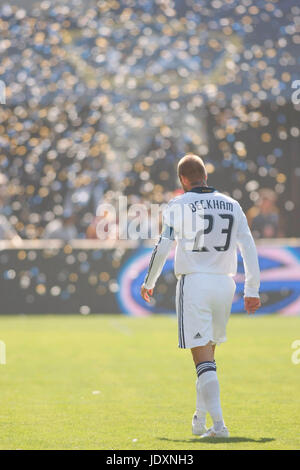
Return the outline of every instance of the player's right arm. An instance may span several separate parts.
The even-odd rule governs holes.
[[[161,234],[159,240],[155,246],[154,250],[153,250],[147,274],[145,278],[144,282],[141,287],[141,295],[146,302],[150,302],[149,296],[152,296],[155,285],[161,273],[174,241],[175,240],[173,227],[170,221],[170,216],[167,209],[164,214],[163,219],[163,226]]]
[[[257,253],[255,244],[245,215],[240,207],[240,214],[237,235],[237,243],[243,259],[245,274],[244,300],[245,310],[252,315],[261,305],[259,294],[260,280],[260,273]]]
[[[149,303],[149,295],[151,296],[157,280],[161,273],[164,265],[169,254],[172,245],[174,240],[174,237],[172,233],[172,228],[165,226],[163,231],[157,244],[156,244],[152,254],[147,274],[143,284],[141,287],[141,294],[144,299]]]

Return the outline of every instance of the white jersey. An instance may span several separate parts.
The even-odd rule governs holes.
[[[245,297],[259,297],[260,277],[256,247],[248,225],[246,217],[241,207],[237,201],[221,193],[210,187],[196,187],[172,200],[168,205],[164,213],[162,234],[153,252],[144,286],[149,289],[153,288],[160,274],[174,239],[177,243],[174,266],[176,278],[183,274],[198,273],[225,274],[233,277],[237,271],[237,247],[241,250],[245,269]]]

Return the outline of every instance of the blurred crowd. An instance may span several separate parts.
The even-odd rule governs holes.
[[[20,239],[53,238],[96,238],[97,208],[102,202],[117,203],[119,195],[128,195],[130,203],[168,202],[177,192],[176,163],[185,152],[200,154],[207,163],[210,184],[238,199],[246,210],[249,222],[256,237],[296,236],[299,225],[295,224],[300,182],[299,145],[300,141],[299,106],[291,102],[291,83],[299,77],[300,7],[295,0],[201,0],[197,1],[129,0],[101,0],[86,8],[81,0],[65,2],[44,0],[29,11],[8,4],[0,9],[1,52],[0,79],[6,84],[6,104],[0,104],[0,238]]]

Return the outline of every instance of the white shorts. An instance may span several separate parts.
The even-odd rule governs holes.
[[[230,276],[221,274],[192,273],[183,275],[178,279],[176,290],[176,307],[178,323],[179,348],[191,348],[199,346],[203,346],[210,342],[214,344],[219,344],[226,341],[226,326],[230,315],[232,303],[236,287],[234,280]]]

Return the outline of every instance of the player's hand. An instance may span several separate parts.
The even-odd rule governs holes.
[[[148,297],[153,295],[153,289],[146,289],[143,284],[141,287],[141,295],[144,300],[149,303],[150,303],[150,298],[151,297]]]
[[[261,305],[261,303],[260,298],[254,297],[245,297],[244,299],[244,303],[245,309],[248,313],[249,314],[254,314],[256,311]]]

